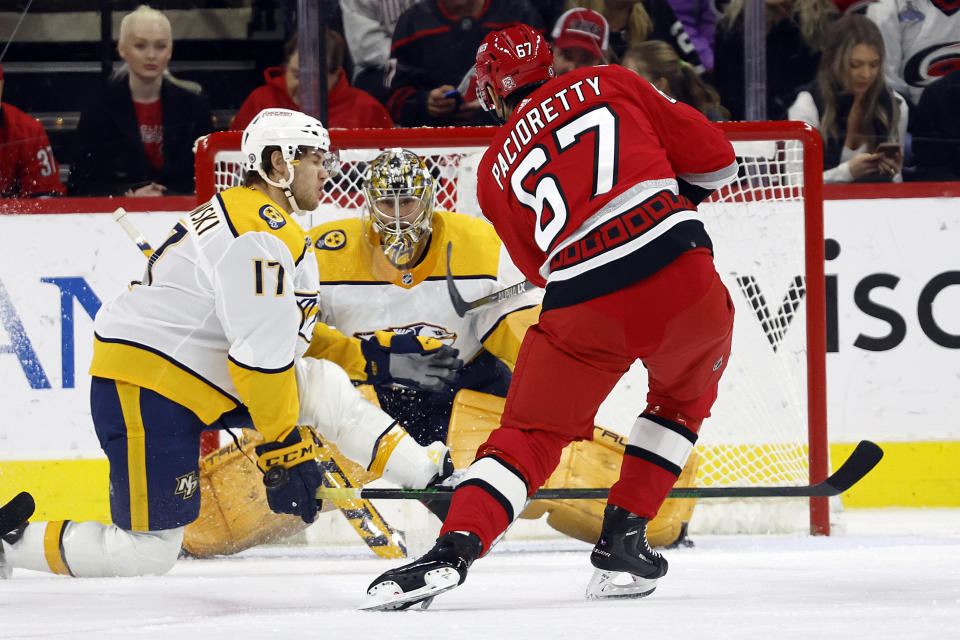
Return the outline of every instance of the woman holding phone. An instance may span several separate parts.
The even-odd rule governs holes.
[[[788,111],[788,119],[805,121],[819,130],[824,142],[824,183],[902,181],[902,146],[906,133],[908,109],[906,101],[887,86],[882,72],[884,53],[883,37],[873,22],[859,14],[850,14],[839,19],[829,27],[825,40],[825,46],[814,82],[802,88]]]

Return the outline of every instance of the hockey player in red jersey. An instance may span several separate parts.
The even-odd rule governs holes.
[[[668,98],[638,76],[618,66],[586,67],[555,78],[549,46],[537,31],[522,25],[489,34],[478,49],[476,67],[480,102],[504,123],[479,164],[478,200],[522,273],[545,291],[540,319],[524,336],[500,425],[480,448],[456,491],[435,547],[417,561],[383,574],[369,586],[366,609],[403,609],[463,583],[473,560],[488,552],[555,467],[565,444],[590,437],[598,407],[636,358],[647,367],[649,384],[645,407],[630,432],[618,481],[611,488],[600,535],[590,559],[596,570],[586,589],[588,598],[648,596],[667,570],[667,561],[647,545],[646,526],[668,494],[695,443],[703,419],[709,416],[730,351],[734,307],[713,265],[711,242],[697,212],[697,204],[738,174],[734,151],[720,130],[692,108]]]

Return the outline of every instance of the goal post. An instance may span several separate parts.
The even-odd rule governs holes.
[[[699,486],[745,486],[763,484],[804,484],[822,481],[829,475],[826,394],[826,336],[822,188],[822,145],[818,131],[799,122],[739,122],[719,124],[735,148],[740,166],[739,178],[699,206],[715,245],[715,263],[737,306],[733,350],[711,418],[706,421],[696,448],[704,460],[696,480]],[[481,216],[476,199],[477,164],[497,128],[466,128],[438,128],[331,130],[331,145],[341,156],[342,176],[329,181],[317,210],[311,214],[305,225],[358,215],[363,203],[361,184],[366,163],[386,148],[405,147],[422,156],[437,182],[436,207]],[[708,530],[779,531],[807,528],[811,533],[829,535],[830,518],[828,498],[719,501],[701,500],[693,521],[710,518],[706,511],[716,508],[717,515]],[[196,190],[199,203],[241,182],[241,132],[220,132],[198,140],[196,159]],[[598,413],[598,424],[626,432],[644,402],[645,372],[637,365],[627,375]]]

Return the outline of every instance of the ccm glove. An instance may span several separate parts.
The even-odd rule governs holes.
[[[321,483],[322,475],[316,460],[317,443],[309,429],[301,426],[293,430],[285,440],[262,444],[255,448],[258,458],[257,465],[263,471],[268,503],[273,512],[300,516],[305,523],[312,523],[316,517],[319,506],[315,496],[317,488]]]
[[[371,339],[361,341],[361,350],[367,362],[365,369],[368,383],[379,384],[394,382],[408,386],[430,391],[441,391],[456,380],[459,371],[463,365],[463,361],[458,358],[459,351],[433,338],[416,336],[411,334],[396,334],[391,332],[377,331]]]

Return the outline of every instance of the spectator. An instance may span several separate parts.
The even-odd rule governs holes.
[[[907,106],[905,100],[887,86],[882,71],[884,44],[880,32],[870,20],[860,14],[849,14],[834,22],[827,31],[823,56],[820,62],[815,82],[801,90],[789,111],[789,119],[803,121],[818,129],[824,141],[824,183],[901,181],[902,147],[907,125]]]
[[[956,67],[960,56],[956,46],[960,40],[960,7],[956,0],[878,0],[867,7],[866,16],[878,26],[883,37],[886,52],[884,68],[887,83],[916,106],[925,86]]]
[[[0,65],[0,198],[34,197],[63,195],[66,190],[59,177],[59,168],[46,133],[40,122],[13,106],[2,102],[4,82],[3,69]]]
[[[717,17],[714,2],[701,0],[668,0],[694,47],[707,73],[713,72],[714,64],[713,44]]]
[[[119,195],[132,196],[154,196],[192,193],[194,176],[193,145],[196,139],[212,131],[212,118],[208,101],[193,83],[185,83],[172,77],[166,69],[172,53],[172,35],[169,21],[163,13],[143,5],[122,19],[117,49],[125,64],[106,87],[82,110],[77,132],[78,152],[69,177],[70,195],[95,196]]]
[[[327,47],[326,72],[329,128],[391,128],[393,123],[384,107],[371,96],[365,92],[350,86],[342,65],[346,46],[342,37],[334,31],[327,29]],[[296,35],[284,46],[284,66],[270,67],[264,71],[265,84],[252,92],[244,102],[231,123],[231,130],[243,130],[261,110],[269,108],[282,108],[300,111],[300,99],[298,95],[299,79],[299,61]]]
[[[410,8],[400,16],[393,36],[389,76],[390,95],[387,105],[394,122],[404,126],[422,126],[481,125],[490,124],[489,118],[483,115],[474,94],[468,90],[477,48],[487,33],[519,23],[528,24],[539,30],[544,29],[539,15],[526,0],[425,0]]]
[[[715,122],[729,120],[729,111],[721,104],[718,92],[704,80],[685,62],[678,57],[674,49],[668,43],[652,40],[632,46],[624,55],[621,64],[647,80],[663,93],[670,97],[693,107],[702,113],[710,120]]]
[[[918,180],[960,180],[960,121],[957,117],[957,110],[960,103],[960,69],[955,71],[931,83],[924,89],[915,112],[915,126],[912,139],[912,146],[916,164],[916,173],[912,178]]]
[[[391,41],[397,21],[402,13],[416,3],[418,0],[340,0],[342,10],[345,40],[354,63],[353,86],[367,92],[381,102],[386,102],[388,95],[384,80],[390,55]]]
[[[553,41],[551,46],[554,57],[554,70],[558,76],[578,68],[605,63],[609,42],[609,26],[603,15],[589,9],[576,8],[569,10],[560,16],[556,22],[551,35]]]
[[[766,0],[767,17],[766,36],[766,115],[768,120],[782,120],[797,89],[814,79],[828,23],[838,14],[835,6],[828,0]],[[715,37],[715,81],[722,102],[729,110],[733,120],[742,120],[746,117],[744,66],[744,0],[733,0],[726,8],[717,23]]]
[[[630,46],[648,40],[662,40],[671,44],[677,51],[679,57],[692,66],[699,73],[704,73],[705,69],[693,44],[670,4],[667,0],[568,0],[567,4],[569,8],[577,7],[588,8],[601,13],[607,20],[610,30],[610,60],[617,63]]]

